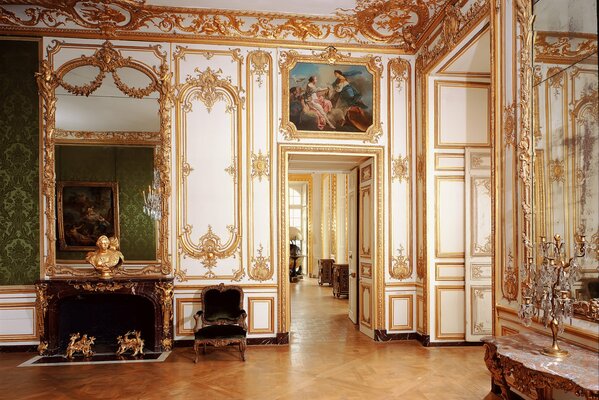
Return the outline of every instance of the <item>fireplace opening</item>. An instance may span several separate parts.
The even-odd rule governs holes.
[[[70,335],[76,333],[85,334],[96,338],[93,348],[94,352],[99,353],[115,352],[118,348],[117,337],[123,335],[128,331],[139,330],[144,341],[144,349],[155,351],[160,349],[155,349],[155,312],[153,303],[145,297],[136,295],[115,293],[83,293],[67,297],[61,300],[58,307],[59,323],[58,335],[60,349],[64,351],[69,343]]]

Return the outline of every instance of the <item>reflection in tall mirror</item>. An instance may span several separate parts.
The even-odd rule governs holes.
[[[533,107],[534,159],[533,181],[534,185],[533,207],[534,211],[534,239],[537,245],[537,266],[542,262],[539,246],[543,236],[549,243],[555,234],[559,234],[564,242],[564,258],[568,259],[575,256],[576,239],[584,235],[588,244],[585,256],[578,259],[580,270],[570,291],[570,297],[574,299],[574,315],[597,321],[599,317],[599,154],[597,36],[596,0],[537,0],[534,4],[535,21]]]
[[[119,272],[128,275],[167,274],[171,271],[168,259],[168,200],[163,189],[170,187],[168,162],[170,147],[168,140],[169,106],[164,94],[170,91],[170,77],[165,55],[158,47],[142,48],[138,51],[151,54],[138,58],[128,57],[133,48],[115,46],[109,42],[90,47],[55,42],[52,49],[54,61],[44,63],[44,72],[37,77],[41,92],[49,107],[55,107],[52,120],[48,121],[44,135],[48,155],[45,159],[44,173],[55,178],[55,182],[47,180],[45,194],[48,198],[47,221],[48,255],[45,273],[50,276],[63,275],[92,276],[96,273],[86,262],[86,254],[96,249],[96,241],[103,235],[116,238],[110,245],[121,251],[129,267]],[[72,56],[57,57],[63,50]],[[60,66],[53,63],[65,59]],[[77,57],[79,49],[84,54]]]

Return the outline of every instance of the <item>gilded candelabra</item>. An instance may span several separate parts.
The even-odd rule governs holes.
[[[560,235],[555,234],[553,242],[547,242],[545,236],[541,237],[540,249],[543,261],[540,267],[535,266],[531,259],[526,270],[526,284],[524,285],[522,303],[520,308],[519,315],[525,325],[530,327],[533,317],[539,317],[546,327],[550,327],[552,334],[552,345],[543,349],[541,353],[545,355],[560,358],[566,357],[568,352],[560,348],[557,340],[559,334],[563,333],[564,327],[564,319],[572,317],[573,309],[572,305],[573,301],[570,296],[572,286],[580,278],[580,266],[577,259],[585,256],[586,248],[586,241],[583,235],[577,236],[574,256],[566,261],[564,244]]]

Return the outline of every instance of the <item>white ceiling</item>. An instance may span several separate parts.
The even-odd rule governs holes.
[[[333,15],[338,8],[353,9],[356,5],[356,0],[270,0],[147,0],[145,4],[174,7],[197,8],[220,9],[233,10],[256,11],[313,15]]]
[[[289,172],[293,173],[306,172],[321,172],[338,173],[349,172],[355,167],[366,160],[368,158],[363,156],[343,155],[321,155],[299,154],[291,154],[289,157]]]

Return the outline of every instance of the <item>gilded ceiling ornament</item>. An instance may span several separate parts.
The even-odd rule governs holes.
[[[256,80],[260,88],[264,81],[263,76],[270,72],[269,69],[272,59],[271,55],[267,52],[262,50],[256,50],[249,53],[247,58],[252,68],[251,73],[256,76]]]
[[[251,261],[252,266],[250,270],[250,278],[254,280],[263,281],[271,279],[274,271],[270,267],[270,257],[263,256],[263,247],[261,243],[257,250],[258,256],[252,256]]]
[[[565,176],[565,169],[564,160],[554,159],[549,162],[549,177],[551,182],[564,182]]]
[[[392,257],[392,266],[390,272],[391,277],[400,280],[402,280],[410,278],[412,274],[411,266],[409,258],[404,255],[404,247],[400,246],[397,250],[397,255]]]
[[[392,166],[391,170],[392,176],[392,181],[397,180],[401,183],[405,179],[407,182],[409,178],[409,161],[408,157],[401,157],[401,155],[397,157],[392,159]]]
[[[390,77],[392,81],[396,82],[396,87],[401,90],[403,83],[407,81],[409,77],[411,67],[409,61],[405,59],[399,58],[395,58],[390,60],[388,66]]]
[[[414,50],[422,36],[435,21],[435,17],[443,8],[448,0],[431,0],[424,2],[417,0],[372,0],[360,1],[354,9],[339,10],[334,16],[305,16],[266,12],[179,8],[149,5],[143,0],[74,0],[59,2],[52,0],[27,0],[25,10],[22,1],[5,0],[0,8],[0,19],[4,25],[27,28],[48,28],[58,33],[84,29],[106,36],[113,37],[133,32],[142,32],[146,35],[169,33],[183,35],[252,40],[291,40],[303,42],[311,40],[320,43],[326,39],[350,43],[380,43],[408,51]]]
[[[270,163],[269,156],[265,154],[262,154],[261,150],[259,150],[258,155],[252,152],[251,157],[252,164],[251,177],[253,178],[257,177],[261,182],[263,177],[270,177]]]
[[[447,47],[454,47],[456,43],[456,39],[458,35],[460,26],[461,26],[463,18],[460,7],[455,4],[446,7],[445,12],[445,17],[442,24],[443,40]]]

